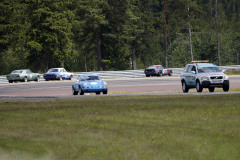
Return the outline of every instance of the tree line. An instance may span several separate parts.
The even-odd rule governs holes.
[[[168,67],[183,67],[192,60],[206,59],[219,65],[228,65],[239,64],[240,38],[240,0],[124,0],[13,0],[1,0],[0,6],[0,74],[6,74],[15,69],[25,68],[29,68],[36,72],[44,72],[53,67],[64,67],[70,71],[89,71],[142,69],[152,64],[161,64]]]

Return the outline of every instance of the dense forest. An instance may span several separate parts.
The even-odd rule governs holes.
[[[44,72],[53,67],[64,67],[69,71],[90,71],[142,69],[152,64],[161,64],[168,67],[183,67],[192,60],[203,59],[207,59],[216,64],[221,65],[228,65],[239,64],[240,40],[240,0],[3,0],[0,3],[0,74],[6,74],[15,69],[25,68],[29,68],[35,72]]]

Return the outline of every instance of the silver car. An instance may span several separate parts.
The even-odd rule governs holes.
[[[40,74],[38,73],[34,73],[29,69],[22,69],[18,70],[15,70],[11,72],[11,73],[6,76],[6,77],[10,84],[11,83],[12,83],[16,81],[20,81],[24,82],[31,81],[37,81],[37,83],[40,79]]]
[[[187,64],[184,69],[185,70],[181,73],[181,77],[182,89],[184,93],[188,92],[190,88],[196,88],[197,92],[202,92],[203,88],[208,88],[209,92],[214,92],[215,88],[223,88],[223,91],[227,92],[228,90],[229,92],[229,83],[228,76],[225,74],[223,72],[219,67],[211,63],[204,63],[192,62],[194,63]]]

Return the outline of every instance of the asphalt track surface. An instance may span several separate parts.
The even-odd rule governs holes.
[[[120,96],[143,95],[191,95],[189,94],[198,95],[226,94],[240,94],[240,91],[233,91],[225,92],[221,91],[211,93],[207,92],[197,93],[195,89],[191,89],[189,93],[182,93],[181,88],[180,77],[173,77],[165,76],[161,77],[136,78],[116,79],[108,79],[104,80],[108,83],[108,95],[96,95],[92,93],[90,94],[85,93],[85,95],[81,95],[72,96],[72,85],[76,80],[51,81],[30,82],[22,83],[24,82],[4,84],[0,84],[0,101],[11,100],[30,100],[39,99],[43,100],[61,98],[73,98],[84,97],[107,96]],[[230,84],[230,88],[240,88],[240,76],[229,76]]]

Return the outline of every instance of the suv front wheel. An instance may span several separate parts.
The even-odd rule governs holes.
[[[202,92],[203,88],[199,81],[197,81],[196,84],[196,88],[197,92]]]
[[[223,91],[226,92],[230,91],[229,90],[229,85],[224,85],[223,87]]]
[[[184,93],[186,93],[190,90],[189,89],[187,86],[185,81],[183,81],[182,84],[182,89]]]

